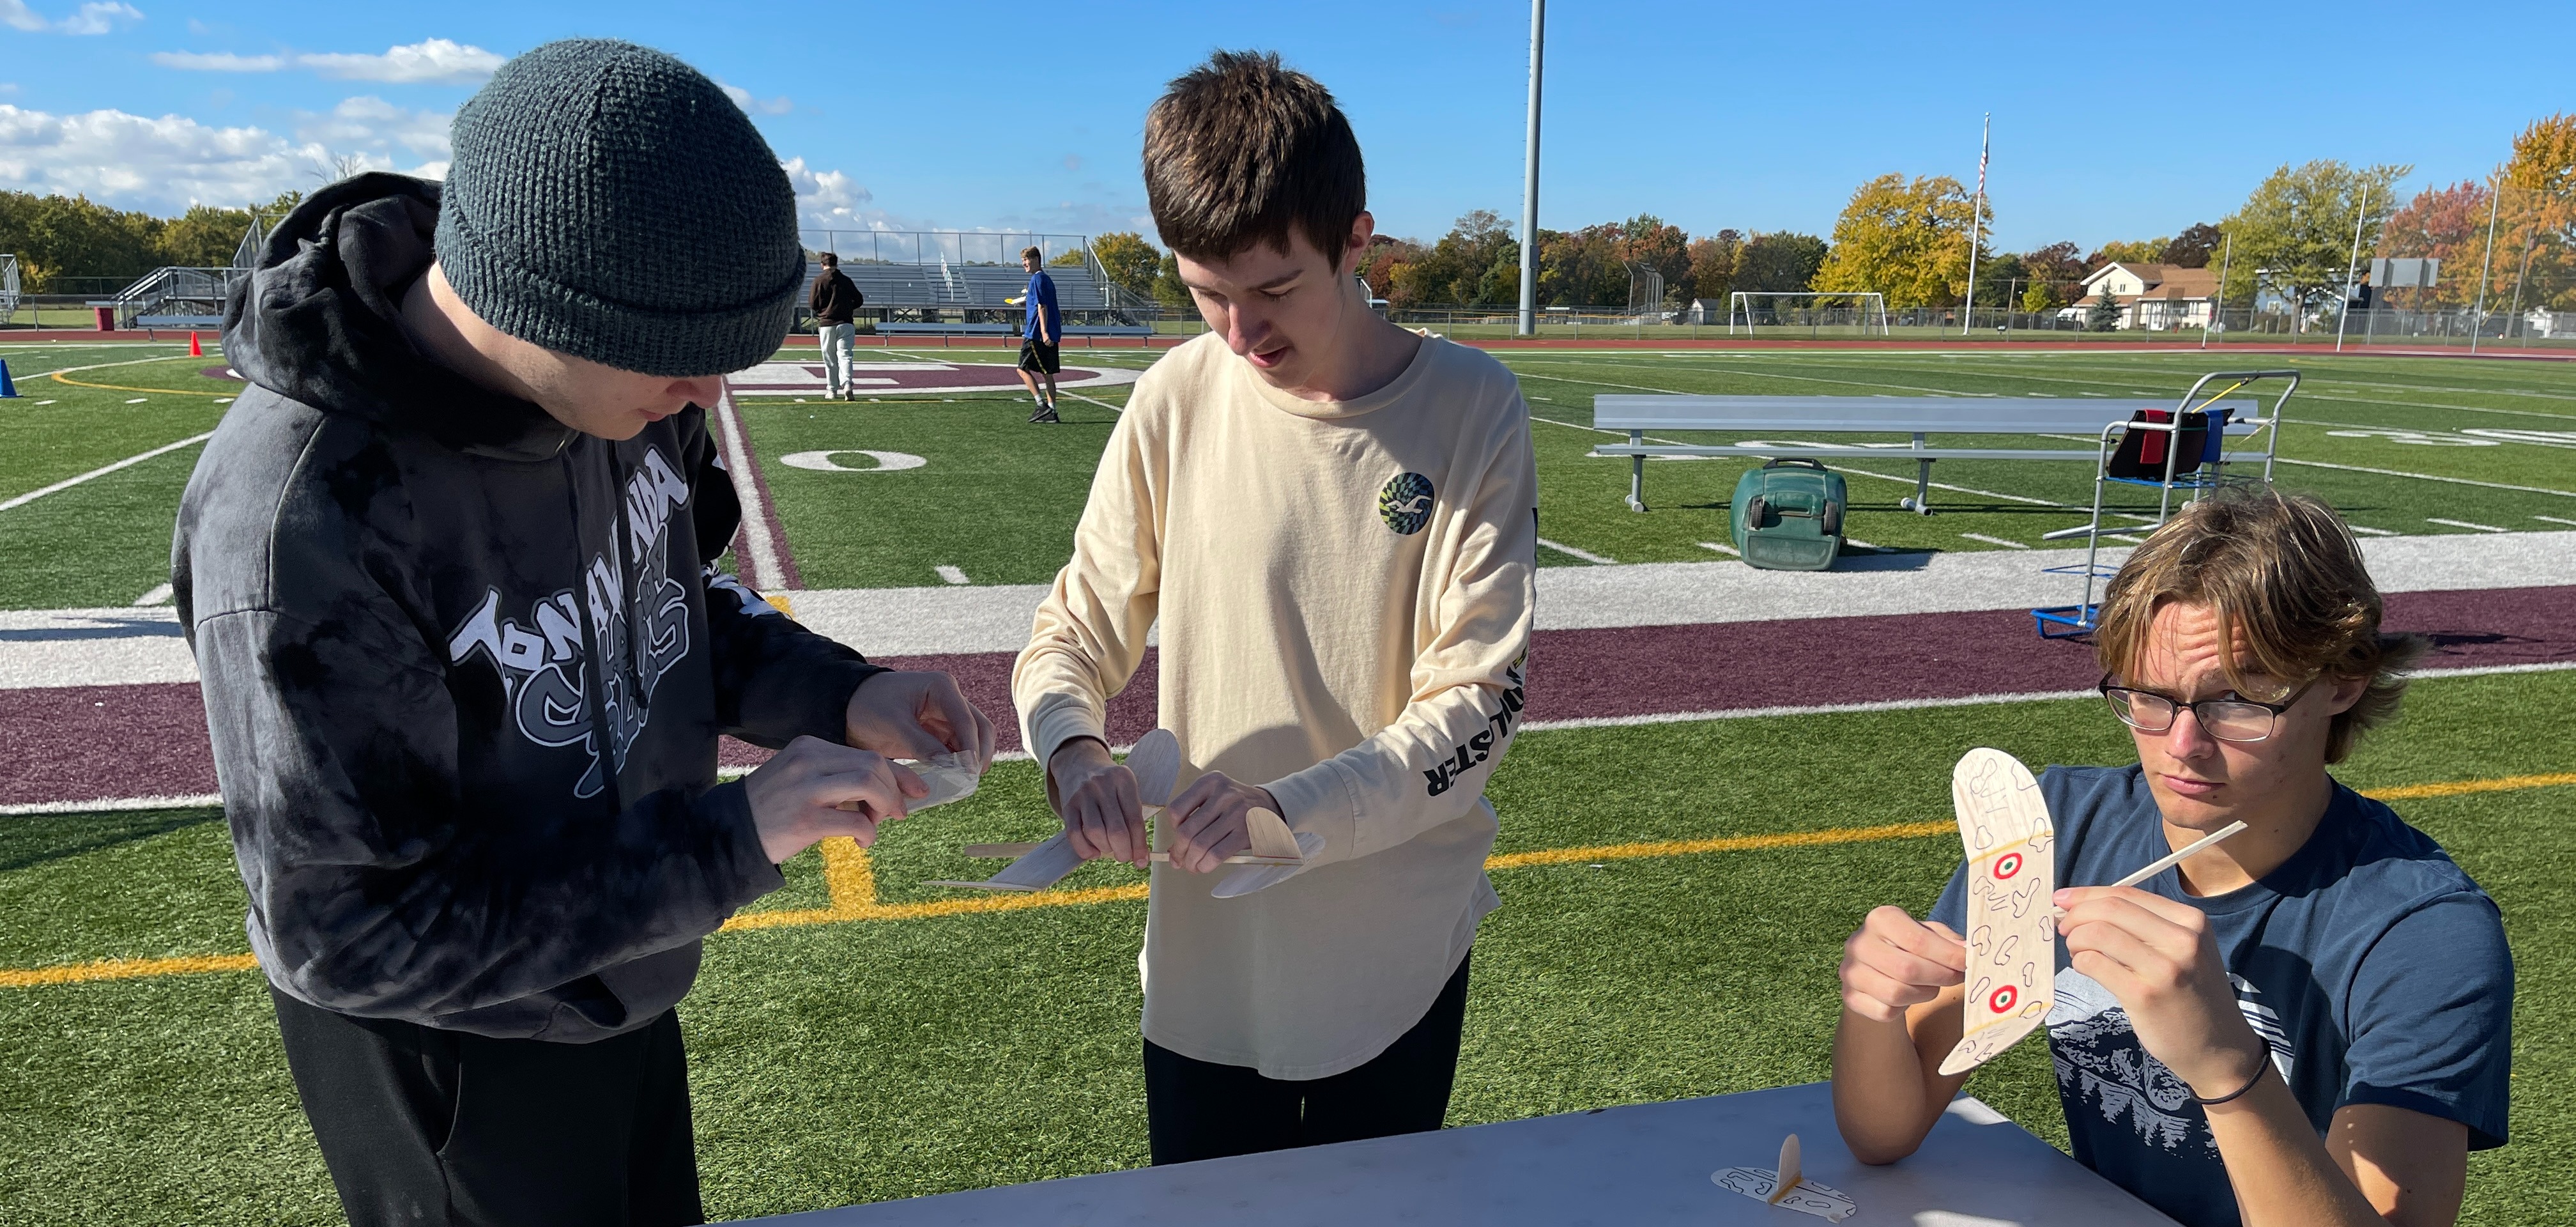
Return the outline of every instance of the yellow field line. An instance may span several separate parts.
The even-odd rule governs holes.
[[[867,921],[896,921],[1145,900],[1148,884],[1020,894],[998,894],[892,904],[877,901],[870,857],[849,838],[825,840],[820,846],[829,907],[741,913],[724,923],[722,932]],[[1494,871],[1607,861],[1820,846],[1936,836],[1956,830],[1953,822],[1929,821],[1801,832],[1629,843],[1496,854],[1485,865]],[[149,959],[115,959],[30,969],[0,969],[0,988],[21,988],[255,968],[253,956],[238,954]],[[2402,800],[2576,785],[2576,773],[2552,773],[2391,787],[2363,793],[2378,800]]]
[[[204,390],[184,390],[160,388],[149,388],[104,384],[78,380],[61,373],[54,373],[47,376],[57,382],[85,388],[159,394],[216,397],[215,393]],[[228,393],[216,399],[230,399],[238,394]]]
[[[127,979],[207,972],[252,970],[257,965],[253,955],[245,954],[188,956],[156,959],[115,959],[39,968],[0,970],[0,988],[34,987],[91,981]]]
[[[1925,822],[1766,835],[1743,836],[1554,849],[1494,855],[1486,862],[1489,871],[1623,859],[1666,857],[1708,853],[1800,847],[1930,836],[1957,830],[1954,822]]]
[[[2397,787],[2366,792],[2366,796],[2385,801],[2453,796],[2468,794],[2576,784],[2576,773],[2556,773],[2475,780],[2454,781]]]

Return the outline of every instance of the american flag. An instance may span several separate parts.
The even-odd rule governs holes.
[[[1988,112],[1981,133],[1981,150],[1978,174],[1977,197],[1981,202],[1986,185],[1990,138],[1991,116]]]

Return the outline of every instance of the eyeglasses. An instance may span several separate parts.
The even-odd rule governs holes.
[[[2215,739],[2242,743],[2263,741],[2272,735],[2278,716],[2296,703],[2314,683],[2313,679],[2280,703],[2266,703],[2239,698],[2217,699],[2183,702],[2155,692],[2113,685],[2108,673],[2097,685],[2117,719],[2142,732],[2163,734],[2173,726],[2179,710],[2191,709],[2203,730]]]

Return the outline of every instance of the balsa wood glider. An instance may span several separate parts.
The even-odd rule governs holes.
[[[1776,1169],[1728,1168],[1711,1173],[1711,1181],[1721,1187],[1775,1206],[1838,1222],[1853,1215],[1858,1208],[1852,1198],[1836,1189],[1802,1178],[1799,1137],[1790,1133],[1783,1142]]]
[[[908,815],[970,796],[979,788],[980,778],[970,753],[959,751],[941,754],[925,760],[896,760],[923,780],[929,791],[925,797],[907,800],[905,808]],[[853,799],[834,807],[843,811],[856,812],[862,809],[862,803]]]
[[[1255,867],[1229,876],[1216,890],[1217,898],[1246,894],[1293,875],[1322,844],[1320,836],[1292,834],[1278,813],[1256,808],[1247,815],[1247,832],[1252,847],[1245,853],[1227,857],[1223,863]],[[979,882],[937,881],[927,885],[1026,892],[1045,889],[1080,867],[1082,860],[1072,849],[1069,832],[1061,832],[1043,842],[968,844],[962,851],[971,858],[1017,858],[992,878]],[[1182,761],[1176,737],[1167,730],[1157,728],[1142,738],[1131,749],[1125,762],[1136,779],[1147,822],[1155,824],[1156,843],[1166,843],[1169,831],[1155,820],[1169,804]],[[1157,849],[1151,860],[1168,863],[1169,852]],[[1278,877],[1256,880],[1256,873],[1276,873]]]
[[[1954,808],[1967,860],[1966,932],[1968,955],[1963,1036],[1938,1069],[1944,1075],[1963,1073],[1989,1061],[2042,1025],[2053,1003],[2056,925],[2051,899],[2054,892],[2054,832],[2046,804],[2032,775],[2022,763],[2000,750],[1980,748],[1969,751],[1953,769]]]

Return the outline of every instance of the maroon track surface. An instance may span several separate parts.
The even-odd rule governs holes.
[[[1992,611],[1541,632],[1531,654],[1530,718],[1541,721],[1925,699],[2083,689],[2100,673],[2087,644],[2037,638],[2025,613]],[[0,769],[0,805],[212,793],[216,787],[199,698],[192,683],[0,691],[0,742],[16,751]],[[2431,635],[2436,648],[2426,665],[2453,668],[2576,661],[2576,587],[2397,594],[2388,598],[2388,627]],[[883,659],[897,667],[947,670],[976,705],[996,719],[1004,750],[1020,747],[1008,692],[1009,652]],[[1150,658],[1131,687],[1109,704],[1112,740],[1128,743],[1155,725],[1155,670]],[[722,759],[735,765],[759,762],[767,752],[728,740]]]

